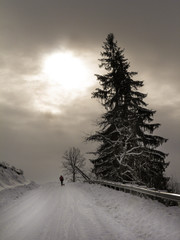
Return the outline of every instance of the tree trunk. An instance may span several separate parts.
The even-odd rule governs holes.
[[[73,182],[75,182],[75,172],[73,172]]]

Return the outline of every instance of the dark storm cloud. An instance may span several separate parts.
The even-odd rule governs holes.
[[[94,0],[90,1],[80,0],[33,0],[29,1],[19,0],[0,0],[0,72],[1,91],[0,99],[1,117],[0,137],[1,159],[18,165],[27,171],[28,176],[38,180],[53,179],[54,170],[58,165],[59,157],[68,146],[75,145],[81,147],[84,152],[92,146],[82,144],[83,136],[94,129],[92,122],[99,116],[102,111],[101,107],[94,101],[90,99],[90,91],[84,98],[80,97],[69,105],[61,106],[62,114],[57,116],[50,113],[38,113],[34,108],[34,98],[43,90],[49,87],[36,79],[31,79],[33,75],[38,74],[41,67],[42,56],[65,48],[75,51],[77,54],[91,56],[88,60],[97,74],[98,58],[102,43],[109,32],[114,33],[120,47],[125,48],[125,55],[131,63],[131,69],[139,73],[137,77],[145,83],[144,91],[148,93],[147,101],[153,109],[157,110],[157,120],[161,123],[160,134],[170,139],[164,147],[170,153],[169,158],[172,162],[172,170],[177,174],[180,168],[178,157],[180,153],[178,145],[180,134],[178,129],[180,116],[179,109],[180,100],[179,95],[180,87],[179,50],[180,34],[179,27],[180,17],[179,13],[180,7],[180,0],[161,0],[155,1],[135,0]]]

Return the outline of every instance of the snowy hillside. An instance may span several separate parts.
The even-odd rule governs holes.
[[[21,169],[18,169],[14,167],[9,166],[9,164],[4,162],[0,162],[0,190],[11,187],[24,184],[30,183],[30,182],[26,180]]]
[[[4,162],[0,162],[0,206],[3,206],[12,200],[17,198],[27,191],[36,187],[37,187],[37,184],[28,180],[24,177],[23,172],[21,169],[18,169],[13,166],[9,166],[9,164]]]

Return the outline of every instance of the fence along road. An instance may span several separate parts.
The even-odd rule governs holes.
[[[154,197],[163,199],[171,201],[177,202],[180,207],[180,194],[170,193],[159,190],[148,189],[148,188],[137,186],[126,184],[119,183],[107,181],[101,180],[97,180],[95,181],[89,181],[92,183],[100,184],[106,186],[119,190],[122,190],[126,192],[134,193],[138,193],[144,195],[150,196],[154,196]]]
[[[90,183],[99,184],[110,187],[115,189],[120,190],[126,191],[132,193],[137,193],[143,195],[151,196],[171,201],[177,202],[180,207],[180,194],[179,194],[164,192],[160,190],[157,191],[157,190],[150,189],[143,187],[131,185],[114,182],[107,181],[101,180],[91,180],[82,170],[75,166],[76,170],[83,176],[86,181]]]

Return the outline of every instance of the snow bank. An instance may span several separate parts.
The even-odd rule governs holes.
[[[4,162],[0,162],[0,190],[14,186],[30,183],[30,182],[26,180],[21,169],[18,169],[13,166],[9,166],[9,164]]]
[[[171,207],[167,207],[155,200],[141,198],[137,196],[107,188],[103,186],[99,185],[92,185],[85,184],[82,186],[85,191],[91,192],[94,197],[96,203],[99,207],[103,208],[104,212],[111,215],[111,217],[120,225],[118,226],[127,227],[127,225],[130,233],[131,231],[134,235],[134,239],[145,240],[180,240],[180,207],[176,206]]]
[[[26,192],[35,188],[38,186],[36,183],[32,182],[27,184],[26,184],[4,189],[0,191],[0,209],[3,206],[7,205],[7,204],[16,199],[20,197]]]
[[[37,184],[31,181],[26,179],[23,174],[23,171],[20,169],[18,169],[13,166],[9,166],[9,164],[5,162],[0,162],[0,207],[3,206],[13,200],[20,197],[23,193],[38,186]]]

